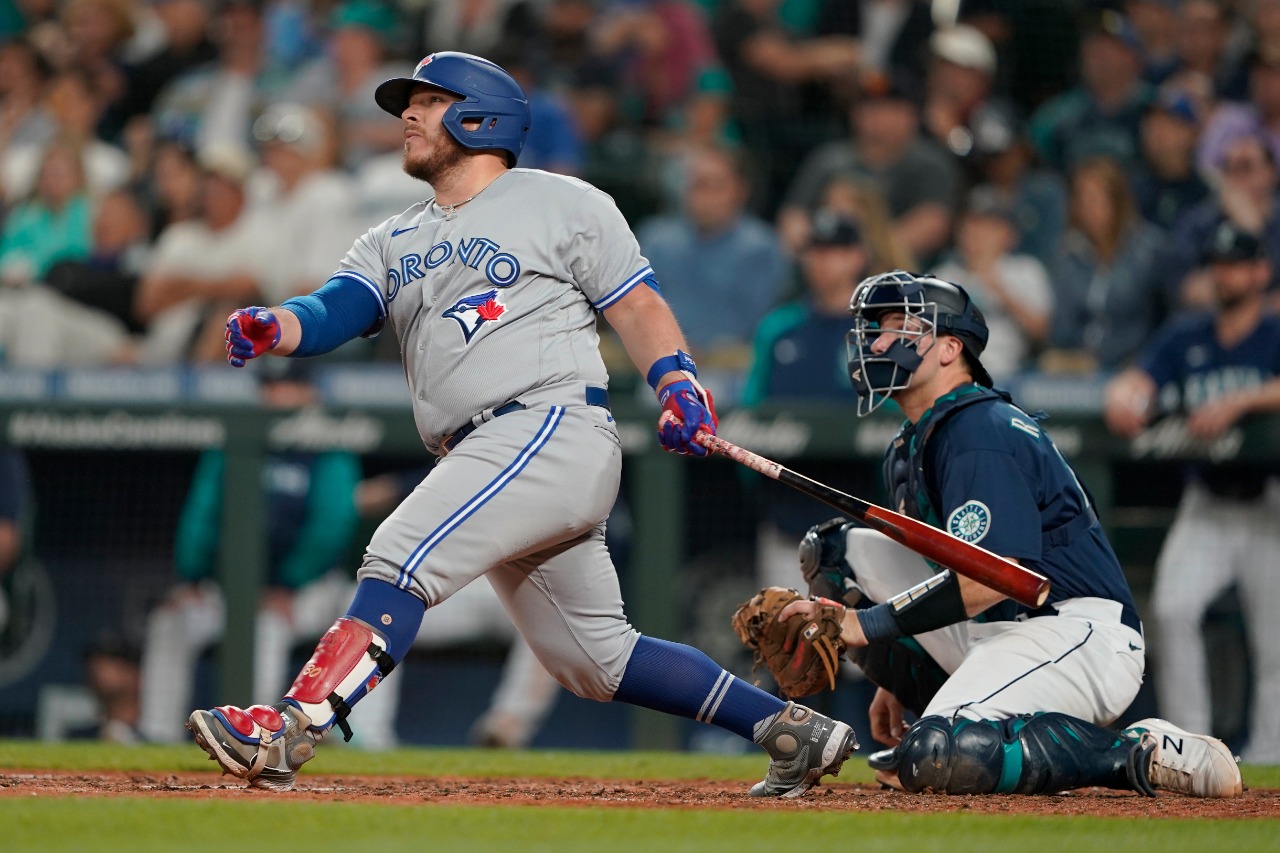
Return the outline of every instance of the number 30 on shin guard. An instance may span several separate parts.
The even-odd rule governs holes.
[[[395,662],[385,649],[385,642],[363,623],[345,616],[338,619],[320,640],[312,656],[294,681],[285,697],[298,703],[317,727],[325,728],[329,725],[337,725],[347,741],[351,740],[352,733],[346,719],[354,702],[371,690],[395,668]],[[326,715],[326,704],[332,713]]]

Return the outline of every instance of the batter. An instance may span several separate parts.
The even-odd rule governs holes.
[[[618,700],[721,726],[761,745],[772,758],[766,778],[750,790],[756,796],[799,796],[840,765],[857,745],[850,727],[743,683],[694,648],[642,636],[626,619],[615,571],[605,546],[604,524],[618,491],[622,448],[608,407],[607,374],[598,349],[597,316],[608,319],[666,411],[678,417],[658,430],[662,447],[683,454],[705,455],[693,436],[717,428],[711,396],[700,386],[683,337],[623,217],[608,196],[580,180],[514,167],[529,128],[528,101],[511,75],[480,57],[446,52],[424,58],[411,77],[388,80],[375,93],[379,105],[405,122],[405,172],[430,184],[437,194],[361,236],[323,288],[273,309],[241,308],[227,322],[228,359],[237,366],[266,353],[306,357],[390,325],[399,340],[416,422],[426,448],[443,458],[376,532],[368,546],[351,608],[329,631],[280,704],[195,710],[187,722],[200,745],[228,771],[260,787],[288,790],[319,739],[334,726],[347,733],[350,709],[403,658],[427,610],[484,574],[542,665],[576,695],[603,701]]]
[[[849,336],[849,364],[862,415],[893,398],[907,418],[886,454],[885,478],[894,508],[1046,575],[1053,589],[1045,606],[1031,612],[970,579],[935,570],[924,559],[881,534],[848,524],[822,525],[800,547],[805,574],[855,606],[844,613],[842,637],[878,691],[871,707],[871,731],[892,748],[870,758],[883,780],[912,792],[969,793],[1049,793],[1088,785],[1134,790],[1153,795],[1158,788],[1205,797],[1239,796],[1242,782],[1234,758],[1220,741],[1181,730],[1162,720],[1142,720],[1120,734],[1106,728],[1131,704],[1142,682],[1145,642],[1126,580],[1081,483],[1036,421],[995,390],[979,358],[989,335],[984,319],[963,288],[936,278],[897,271],[864,280],[853,296],[854,327]],[[781,618],[817,608],[808,600],[788,605]],[[921,716],[909,727],[903,722],[906,709]]]

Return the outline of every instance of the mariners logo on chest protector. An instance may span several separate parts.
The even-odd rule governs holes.
[[[444,312],[443,316],[452,318],[459,323],[466,342],[469,343],[478,331],[487,323],[498,322],[507,309],[498,299],[498,290],[492,289],[483,293],[464,297]]]
[[[989,530],[990,524],[990,512],[987,506],[980,501],[970,500],[954,510],[947,519],[947,529],[950,534],[969,543],[975,543],[981,540]]]

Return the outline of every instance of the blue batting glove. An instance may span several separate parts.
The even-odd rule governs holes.
[[[658,389],[658,399],[664,413],[670,413],[675,419],[661,417],[658,429],[660,446],[669,451],[700,456],[706,456],[708,451],[693,439],[700,430],[715,435],[718,427],[718,420],[711,395],[693,377],[671,382]]]
[[[228,317],[225,336],[228,362],[235,367],[243,367],[246,360],[256,358],[276,347],[279,342],[281,334],[280,324],[272,312],[263,307],[247,307],[235,311]]]

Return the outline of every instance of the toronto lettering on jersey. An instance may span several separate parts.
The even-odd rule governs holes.
[[[387,272],[387,302],[393,301],[401,288],[423,278],[427,272],[446,264],[460,263],[475,270],[483,272],[489,283],[498,288],[510,287],[518,280],[521,270],[521,265],[517,258],[509,253],[500,251],[502,247],[493,240],[484,237],[458,238],[457,243],[446,240],[435,244],[424,254],[409,253],[400,257],[398,268],[390,268]]]

